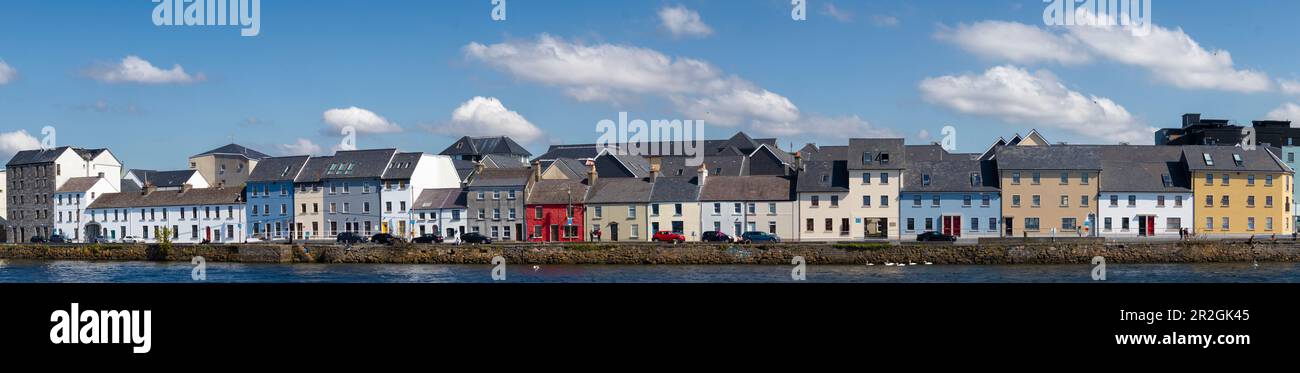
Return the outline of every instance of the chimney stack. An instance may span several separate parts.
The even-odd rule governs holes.
[[[659,176],[661,169],[659,164],[652,164],[650,167],[650,182],[655,182]]]
[[[542,172],[541,165],[539,160],[535,160],[532,166],[533,170],[534,182],[540,182],[542,179]]]
[[[701,164],[697,170],[698,180],[698,184],[701,186],[705,185],[709,172],[706,164]]]
[[[146,182],[144,187],[142,189],[142,194],[147,196],[148,195],[152,194],[157,189],[155,185],[151,182]]]
[[[596,168],[595,160],[589,160],[586,162],[589,167],[588,174],[588,185],[594,186],[597,180],[598,176]]]
[[[186,183],[184,184],[183,184],[180,191],[182,194],[192,189],[192,184]]]
[[[796,163],[797,170],[801,172],[804,171],[804,165],[802,157],[802,152],[796,152],[795,151],[794,156]]]

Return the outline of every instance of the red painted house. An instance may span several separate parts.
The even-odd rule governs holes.
[[[585,213],[585,199],[588,189],[587,181],[568,179],[549,180],[541,179],[539,175],[531,183],[525,201],[525,224],[528,241],[543,242],[575,242],[586,241],[589,233],[584,225]]]

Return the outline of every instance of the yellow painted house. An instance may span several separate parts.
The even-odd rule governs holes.
[[[1295,230],[1291,220],[1292,192],[1294,172],[1267,146],[1259,146],[1250,151],[1241,147],[1215,146],[1183,146],[1183,155],[1191,173],[1194,198],[1194,230],[1198,236],[1214,238],[1289,235]]]

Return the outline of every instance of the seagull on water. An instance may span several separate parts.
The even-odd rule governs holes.
[[[536,265],[533,265],[532,268],[534,271],[538,271],[540,270],[540,266]]]

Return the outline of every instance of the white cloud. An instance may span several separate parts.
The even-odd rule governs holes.
[[[819,116],[812,116],[796,122],[772,123],[765,123],[755,126],[755,131],[761,135],[782,137],[804,135],[830,139],[861,138],[896,138],[901,136],[893,130],[875,125],[855,115],[835,117]]]
[[[927,129],[922,129],[918,131],[917,138],[922,141],[927,141],[929,140],[931,135]]]
[[[1013,22],[985,21],[969,25],[962,24],[952,29],[940,29],[935,38],[955,44],[969,52],[983,57],[1019,63],[1049,62],[1063,64],[1077,64],[1103,59],[1145,69],[1159,81],[1184,89],[1206,89],[1249,93],[1267,91],[1273,89],[1271,81],[1265,72],[1237,69],[1230,53],[1222,49],[1206,50],[1182,30],[1153,26],[1148,36],[1137,36],[1126,27],[1069,27],[1063,32],[1052,32],[1042,27]]]
[[[1296,80],[1286,79],[1278,79],[1278,83],[1281,91],[1286,94],[1295,95],[1300,95],[1300,81]]]
[[[11,82],[17,79],[18,73],[16,69],[7,64],[4,60],[0,60],[0,86],[6,85]]]
[[[330,109],[324,112],[322,118],[328,126],[326,133],[330,135],[339,135],[343,129],[350,127],[356,130],[356,134],[375,134],[401,132],[400,126],[371,111],[353,106],[354,107]]]
[[[1298,124],[1300,124],[1300,104],[1294,103],[1286,103],[1270,112],[1266,115],[1266,119],[1277,120],[1288,120]]]
[[[1091,61],[1091,56],[1082,50],[1077,39],[1070,35],[1058,35],[1038,27],[1014,22],[994,21],[983,21],[972,24],[960,24],[955,27],[941,27],[935,35],[936,39],[954,44],[968,52],[983,58],[1021,63],[1052,62],[1062,64],[1078,64]]]
[[[894,27],[899,25],[900,21],[897,17],[889,15],[873,15],[871,19],[872,24],[878,27]]]
[[[1150,141],[1154,129],[1138,121],[1122,106],[1107,98],[1083,94],[1069,89],[1048,71],[1031,72],[1014,66],[997,66],[981,74],[973,74],[927,78],[919,84],[925,101],[962,113],[989,117],[1020,125],[1047,126],[1110,142],[1127,142],[1136,144]]]
[[[8,160],[15,154],[20,151],[40,148],[41,144],[39,140],[30,134],[25,130],[18,130],[11,132],[0,132],[0,159]]]
[[[714,32],[709,26],[702,22],[701,18],[698,12],[689,9],[679,4],[678,6],[666,7],[659,9],[658,14],[662,25],[672,36],[677,38],[686,37],[705,37],[710,35]]]
[[[179,64],[173,65],[171,69],[164,70],[156,67],[148,61],[137,56],[131,55],[123,59],[120,63],[101,66],[88,70],[87,75],[92,78],[107,83],[167,84],[184,84],[204,81],[206,78],[204,74],[189,75]]]
[[[543,135],[542,131],[517,112],[508,110],[499,99],[492,97],[475,97],[460,105],[452,114],[450,122],[432,128],[432,132],[456,136],[468,135],[473,136],[508,136],[515,140],[527,143],[541,139]]]
[[[786,122],[799,118],[799,109],[786,98],[733,75],[727,75],[707,62],[688,58],[672,58],[652,49],[610,44],[586,45],[543,34],[535,41],[511,41],[489,45],[474,42],[464,47],[466,56],[524,80],[561,88],[574,99],[587,102],[599,101],[618,103],[630,96],[649,95],[665,99],[674,104],[679,112],[694,119],[704,119],[712,125],[734,126],[749,122]]]
[[[310,140],[303,138],[297,138],[294,143],[286,144],[279,144],[277,147],[282,155],[288,156],[299,155],[324,155],[324,149],[319,145]]]
[[[852,12],[838,8],[834,3],[826,2],[822,8],[821,14],[825,15],[837,21],[845,23],[852,22],[853,20],[853,16]]]

